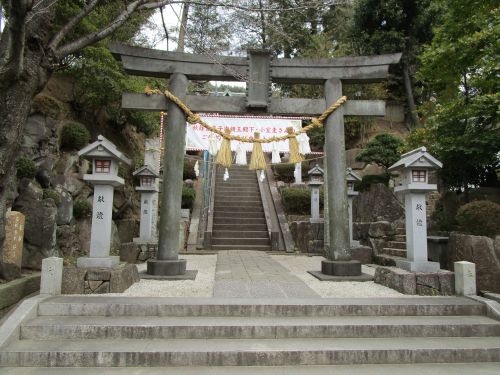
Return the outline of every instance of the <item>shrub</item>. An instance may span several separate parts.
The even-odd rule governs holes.
[[[30,159],[25,157],[20,157],[16,162],[17,177],[20,178],[25,178],[23,177],[30,178],[30,179],[34,178],[36,173],[37,169],[36,165],[33,160]]]
[[[189,179],[193,180],[197,179],[194,169],[195,164],[197,160],[190,159],[186,159],[185,157],[184,161],[183,172],[183,180]],[[201,161],[199,165],[201,171]]]
[[[61,198],[59,194],[56,190],[48,188],[47,189],[43,189],[43,199],[47,199],[49,198],[53,199],[56,205],[59,205],[61,202]]]
[[[83,124],[76,122],[69,122],[63,126],[61,137],[61,148],[72,149],[76,150],[80,149],[84,146],[89,143],[90,139],[90,134]]]
[[[456,218],[462,231],[476,235],[493,237],[500,234],[500,205],[490,201],[486,201],[474,201],[466,204],[459,208]]]
[[[57,119],[61,113],[64,109],[63,103],[57,99],[51,96],[43,94],[39,94],[34,97],[32,108],[34,112],[38,112],[52,118]]]
[[[194,203],[196,195],[194,188],[184,187],[183,186],[182,195],[182,200],[181,207],[185,209],[189,209],[192,210]]]
[[[381,133],[375,136],[372,140],[368,142],[363,150],[356,158],[356,160],[368,163],[375,163],[381,166],[386,170],[393,164],[399,160],[401,154],[399,149],[403,146],[403,142],[401,139],[390,134]]]
[[[92,206],[90,202],[89,202],[85,199],[78,199],[74,201],[73,210],[73,216],[77,219],[83,219],[83,218],[91,216],[92,212]]]
[[[276,164],[272,166],[273,172],[277,180],[278,180],[289,183],[294,181],[294,175],[295,165],[293,164]]]
[[[385,175],[367,175],[363,176],[361,181],[357,181],[355,184],[355,190],[360,191],[364,191],[366,190],[373,184],[381,183],[387,186],[388,186],[389,181],[390,177],[391,176],[383,174]]]
[[[310,214],[311,198],[311,191],[308,189],[286,188],[281,190],[282,200],[286,213],[290,215],[291,214],[306,215]],[[324,208],[323,207],[323,203],[324,197],[322,190],[320,193],[320,209]]]

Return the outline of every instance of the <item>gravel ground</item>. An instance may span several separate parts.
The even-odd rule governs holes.
[[[214,280],[217,255],[182,255],[181,253],[180,257],[187,260],[187,270],[199,270],[195,280],[177,281],[170,281],[148,280],[143,279],[139,282],[134,284],[123,293],[119,294],[106,294],[106,296],[110,296],[114,295],[121,296],[167,297],[213,297],[213,292]],[[146,263],[137,265],[139,272],[146,269]]]
[[[312,257],[304,256],[272,255],[271,257],[282,265],[303,281],[320,296],[324,298],[359,298],[382,297],[414,297],[402,294],[394,290],[373,282],[374,281],[360,282],[331,282],[321,281],[306,272],[310,270],[321,270],[321,261],[326,259],[320,256],[314,256]],[[362,272],[374,275],[374,269],[363,265]]]

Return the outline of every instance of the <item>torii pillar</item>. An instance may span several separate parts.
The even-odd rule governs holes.
[[[382,81],[389,76],[389,65],[399,63],[402,54],[349,57],[333,59],[272,59],[268,50],[249,50],[247,58],[219,56],[220,65],[214,65],[212,58],[200,55],[169,52],[112,44],[110,48],[112,53],[121,60],[124,68],[128,73],[145,76],[171,78],[170,91],[186,103],[194,112],[239,114],[251,112],[267,115],[318,115],[342,96],[342,82],[355,83],[370,83]],[[361,263],[351,260],[349,237],[348,206],[345,171],[346,167],[344,136],[344,115],[385,116],[385,101],[350,100],[329,116],[325,125],[325,140],[328,216],[327,220],[329,245],[326,250],[328,261],[323,262],[322,275],[355,277],[361,275]],[[162,95],[125,94],[122,98],[122,108],[159,111],[168,109],[170,118],[167,122],[167,135],[168,143],[165,148],[166,187],[163,194],[160,236],[160,250],[156,267],[165,268],[167,262],[178,262],[173,245],[178,243],[178,232],[172,229],[180,213],[180,192],[182,181],[182,168],[174,168],[181,165],[185,121],[183,113]],[[187,79],[200,80],[247,81],[247,97],[217,97],[186,95]],[[324,84],[325,99],[274,98],[270,96],[271,82],[294,84]],[[178,221],[174,226],[178,230]]]

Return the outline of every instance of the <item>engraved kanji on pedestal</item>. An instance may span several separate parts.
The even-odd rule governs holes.
[[[349,227],[349,233],[350,243],[351,247],[360,245],[359,241],[353,239],[353,219],[352,206],[354,197],[360,193],[354,190],[354,185],[356,181],[361,181],[360,176],[354,172],[353,172],[351,168],[347,168],[346,171],[347,190],[348,200]]]
[[[82,257],[77,259],[77,267],[103,267],[110,268],[119,264],[119,256],[110,256],[110,252],[112,221],[113,197],[114,188],[124,185],[124,179],[118,176],[119,163],[123,163],[130,166],[131,162],[124,154],[117,149],[115,145],[101,135],[99,135],[97,141],[87,146],[78,153],[79,157],[87,159],[91,161],[92,169],[92,173],[84,175],[83,179],[91,183],[94,187],[91,235],[89,257]]]
[[[156,211],[158,207],[158,194],[159,190],[158,181],[159,175],[151,166],[145,165],[134,172],[133,175],[138,177],[140,181],[140,185],[136,189],[141,195],[140,233],[139,238],[134,238],[134,242],[141,243],[150,243],[157,242],[156,225],[157,216]]]
[[[442,163],[427,152],[426,147],[421,147],[402,155],[401,159],[389,168],[387,172],[400,172],[402,178],[401,185],[394,188],[395,192],[402,192],[405,196],[405,220],[406,232],[407,260],[396,260],[397,267],[410,271],[423,272],[435,272],[439,270],[440,266],[439,262],[428,262],[427,239],[426,208],[426,192],[437,191],[437,185],[429,183],[429,171],[442,168]]]

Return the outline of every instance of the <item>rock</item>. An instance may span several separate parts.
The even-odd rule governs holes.
[[[25,123],[24,130],[24,134],[23,139],[22,148],[26,150],[31,149],[38,149],[41,142],[48,141],[50,134],[47,124],[47,118],[43,115],[37,114],[28,117]]]
[[[79,194],[80,192],[86,185],[82,178],[83,174],[87,173],[89,164],[86,160],[82,160],[81,163],[77,154],[67,153],[63,153],[57,161],[54,168],[51,180],[51,184],[54,186],[60,185],[66,190],[74,196]]]
[[[124,219],[120,220],[116,220],[114,221],[117,227],[120,241],[122,244],[132,242],[134,237],[137,237],[139,233],[139,221],[135,219]]]
[[[184,186],[187,187],[193,188],[194,186],[194,181],[191,179],[188,179],[184,180]]]
[[[494,242],[495,253],[496,253],[498,259],[500,259],[500,235],[498,236],[496,236]]]
[[[44,192],[32,182],[26,184],[23,180],[22,188],[19,196],[14,205],[14,209],[23,213],[26,219],[25,225],[24,240],[23,267],[36,269],[40,269],[42,259],[51,256],[58,256],[58,252],[56,248],[56,223],[57,209],[53,199],[40,200]]]
[[[6,263],[0,262],[0,277],[6,280],[6,281],[10,281],[21,277],[21,268],[14,264],[10,263]]]
[[[379,222],[374,222],[370,223],[368,232],[369,236],[369,237],[376,238],[385,238],[391,236],[395,234],[395,229],[390,222],[386,221],[377,221]]]
[[[139,245],[133,242],[130,242],[126,243],[122,243],[120,246],[120,261],[125,262],[132,264],[133,264],[137,263],[139,255],[140,249]]]
[[[377,238],[370,238],[369,241],[369,243],[374,252],[374,254],[378,255],[378,254],[382,253],[383,248],[386,247],[387,242],[385,239]]]
[[[119,253],[120,245],[121,243],[119,235],[117,226],[113,220],[111,230],[112,230],[111,234],[111,238],[110,251],[111,251],[117,254]]]
[[[137,268],[136,264],[125,264],[115,268],[111,272],[110,285],[110,293],[122,293],[132,285],[140,280],[139,274]]]
[[[416,294],[416,281],[415,274],[395,267],[388,267],[380,266],[376,268],[374,278],[374,282],[388,287],[400,292],[400,293],[413,295]]]
[[[63,268],[62,294],[84,294],[85,286],[85,277],[87,270],[83,268],[78,268],[74,266],[69,266]]]
[[[367,246],[352,246],[351,249],[351,256],[353,260],[357,260],[361,262],[363,264],[368,264],[372,263],[373,256],[373,252],[371,247]]]
[[[366,164],[367,163],[363,162],[356,161],[356,157],[361,153],[362,149],[360,148],[356,148],[352,149],[346,150],[346,166],[357,170],[365,168]]]
[[[17,199],[20,201],[35,200],[42,200],[43,196],[43,189],[37,183],[30,179],[26,178],[22,178],[19,185],[19,195]]]
[[[83,255],[88,255],[90,248],[91,225],[91,218],[84,218],[86,219],[79,220],[75,222],[77,229],[78,237],[80,252]]]
[[[56,190],[60,197],[60,202],[57,206],[57,225],[65,225],[70,224],[73,218],[73,200],[71,194],[62,187],[57,185]]]
[[[49,188],[50,186],[50,172],[46,169],[39,169],[37,172],[35,177],[37,182],[41,185],[42,188]]]
[[[478,290],[483,290],[500,293],[500,262],[495,251],[494,240],[488,237],[468,235],[456,232],[450,234],[448,245],[448,265],[449,269],[453,269],[453,263],[457,261],[468,261],[476,264],[477,286]]]
[[[360,194],[353,199],[353,222],[369,222],[384,221],[393,222],[404,218],[404,209],[391,190],[386,186],[382,184],[374,184],[366,191],[360,192]]]
[[[79,256],[81,252],[79,239],[78,234],[78,230],[77,225],[73,224],[71,225],[64,225],[58,226],[56,231],[57,239],[57,243],[61,256],[68,258],[75,258]]]
[[[25,223],[25,217],[21,212],[9,211],[5,215],[5,236],[3,250],[0,254],[0,262],[3,266],[1,273],[6,280],[11,280],[15,278],[20,277],[21,273],[23,250],[24,229]]]
[[[369,239],[369,234],[368,236],[370,225],[372,223],[367,223],[353,222],[353,239],[361,241],[365,243],[368,243]]]

